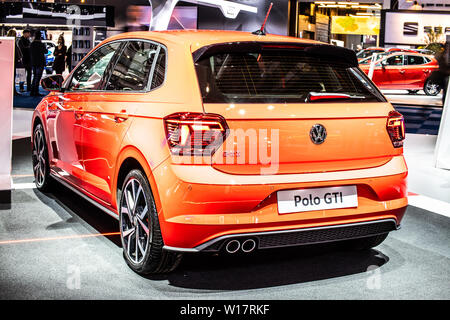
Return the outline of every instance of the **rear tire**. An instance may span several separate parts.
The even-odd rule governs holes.
[[[437,83],[431,79],[427,79],[424,85],[424,91],[426,95],[431,96],[435,96],[439,94],[441,90],[441,86]]]
[[[50,169],[48,152],[46,140],[44,131],[42,125],[38,124],[34,129],[33,134],[32,159],[33,171],[36,185],[37,189],[43,192],[46,192],[50,190],[52,186],[52,179],[50,176]]]
[[[119,206],[119,220],[124,258],[131,269],[140,274],[148,274],[167,273],[173,271],[180,263],[182,256],[180,253],[176,253],[163,250],[164,244],[160,228],[158,216],[152,193],[147,179],[143,173],[136,169],[129,172],[124,181],[121,194]]]
[[[388,234],[389,233],[383,233],[385,234],[381,234],[373,236],[355,239],[352,239],[345,242],[345,246],[350,249],[360,251],[364,250],[368,250],[375,247],[379,245],[387,238]]]

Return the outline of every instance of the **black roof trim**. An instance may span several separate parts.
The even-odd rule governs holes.
[[[196,62],[203,58],[209,57],[215,54],[227,52],[234,53],[259,52],[265,50],[302,50],[309,55],[313,56],[337,59],[342,62],[348,63],[351,67],[357,67],[358,63],[356,53],[352,50],[345,48],[327,44],[313,44],[307,43],[285,42],[247,41],[249,42],[235,42],[219,43],[206,46],[200,48],[193,53],[194,62]]]

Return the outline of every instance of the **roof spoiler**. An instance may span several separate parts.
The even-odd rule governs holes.
[[[219,53],[238,53],[259,52],[269,50],[301,50],[310,56],[334,59],[338,58],[339,60],[348,64],[352,67],[358,67],[358,62],[356,54],[353,50],[328,44],[312,44],[308,43],[280,42],[250,41],[248,42],[235,42],[219,43],[210,45],[200,48],[193,53],[194,62],[196,62],[203,58],[206,58]]]

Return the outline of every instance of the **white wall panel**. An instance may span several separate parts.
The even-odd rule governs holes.
[[[13,38],[0,37],[0,120],[0,190],[11,190],[11,160],[12,138],[12,118],[13,100],[14,66],[14,43],[15,39]]]

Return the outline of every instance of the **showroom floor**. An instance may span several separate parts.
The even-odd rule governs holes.
[[[382,90],[383,93],[390,102],[394,104],[402,104],[422,106],[435,107],[442,107],[442,93],[435,96],[427,96],[422,89],[415,94],[408,94],[408,92],[404,90]]]
[[[403,221],[402,229],[392,233],[385,242],[374,250],[363,252],[351,252],[343,250],[339,245],[313,246],[261,252],[247,256],[187,255],[177,271],[169,275],[142,278],[127,267],[122,257],[117,221],[60,185],[53,193],[45,194],[33,189],[29,139],[16,139],[13,144],[13,173],[14,187],[11,208],[3,207],[0,211],[0,299],[230,299],[450,299],[450,219],[446,216],[410,206]]]

